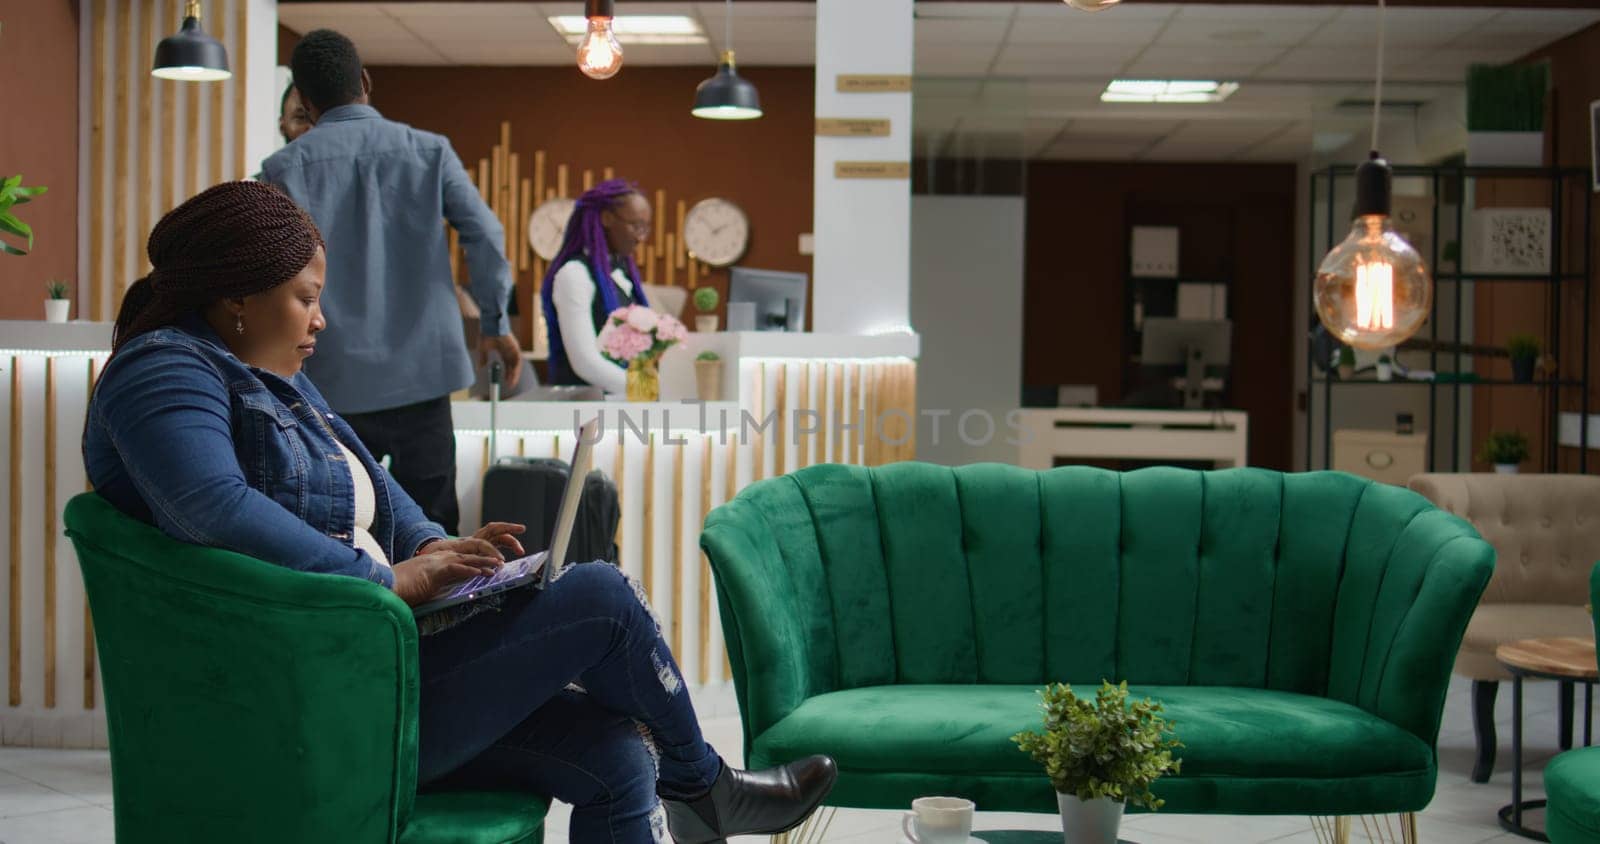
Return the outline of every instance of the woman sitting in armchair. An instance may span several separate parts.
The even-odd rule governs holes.
[[[164,216],[149,236],[150,275],[128,289],[115,327],[114,351],[92,398],[84,438],[85,466],[97,492],[123,511],[182,541],[223,548],[291,568],[368,579],[416,606],[449,584],[491,571],[503,563],[502,549],[520,554],[520,526],[494,522],[468,538],[448,538],[395,483],[300,371],[326,324],[319,308],[325,264],[322,240],[312,220],[277,189],[255,182],[228,182],[204,191]],[[664,840],[665,826],[677,842],[715,842],[736,834],[777,834],[797,825],[825,798],[837,774],[832,759],[816,756],[756,774],[728,767],[703,739],[679,669],[640,593],[613,565],[593,563],[570,567],[547,590],[517,589],[499,608],[420,639],[419,782],[430,788],[511,789],[548,794],[573,805],[571,841],[640,843]]]

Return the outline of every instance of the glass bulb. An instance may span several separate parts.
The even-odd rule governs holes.
[[[577,50],[578,66],[581,72],[593,79],[602,80],[612,77],[620,70],[623,59],[623,50],[615,35],[610,17],[590,17],[587,31]]]
[[[1089,12],[1096,12],[1105,10],[1117,4],[1121,0],[1064,0],[1068,5],[1076,9]]]
[[[1388,216],[1373,213],[1356,218],[1349,236],[1326,256],[1319,268],[1314,287],[1315,304],[1320,321],[1339,341],[1353,347],[1372,350],[1392,348],[1415,334],[1427,319],[1432,303],[1432,281],[1419,253],[1392,229]]]

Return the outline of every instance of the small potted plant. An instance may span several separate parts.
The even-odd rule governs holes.
[[[1389,355],[1383,354],[1378,359],[1375,366],[1375,374],[1378,381],[1383,382],[1388,382],[1392,380],[1393,372],[1393,362]]]
[[[611,312],[597,339],[603,355],[608,359],[626,368],[626,397],[628,401],[653,402],[660,398],[659,367],[660,357],[672,346],[686,338],[687,332],[683,324],[670,315],[660,314],[643,305],[627,305]]]
[[[1067,684],[1053,684],[1041,690],[1044,732],[1020,732],[1011,739],[1043,767],[1057,793],[1065,840],[1074,844],[1115,844],[1123,810],[1128,804],[1157,811],[1164,803],[1150,791],[1150,786],[1165,774],[1178,772],[1181,760],[1173,758],[1173,750],[1182,746],[1172,735],[1171,723],[1160,716],[1161,705],[1148,699],[1129,703],[1126,681],[1116,686],[1104,681],[1092,701],[1078,698]]]
[[[693,305],[698,313],[695,317],[695,331],[703,333],[717,332],[718,327],[718,317],[714,312],[719,305],[720,297],[716,289],[712,287],[707,286],[696,289],[693,294]]]
[[[1519,464],[1528,458],[1529,452],[1528,441],[1525,435],[1516,431],[1491,431],[1480,450],[1480,459],[1493,465],[1497,473],[1508,474],[1518,474]]]
[[[721,399],[723,362],[715,351],[703,351],[697,357],[695,363],[697,390],[698,398],[703,401],[717,401]]]
[[[1353,349],[1348,346],[1342,346],[1339,351],[1337,361],[1337,370],[1340,380],[1352,380],[1354,376],[1355,358]]]
[[[1516,334],[1507,339],[1507,350],[1510,358],[1513,381],[1517,383],[1530,383],[1533,379],[1535,367],[1541,352],[1541,344],[1535,336],[1524,334]]]
[[[64,281],[58,280],[51,280],[46,283],[47,297],[45,303],[46,322],[55,323],[64,323],[68,321],[71,305],[69,286]]]

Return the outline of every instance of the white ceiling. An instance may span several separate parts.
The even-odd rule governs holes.
[[[1055,159],[1300,160],[1311,148],[1366,129],[1369,110],[1336,107],[1342,100],[1371,98],[1377,17],[1375,7],[1132,4],[1091,15],[1054,3],[939,2],[916,5],[916,128],[917,149]],[[327,26],[353,37],[368,64],[558,65],[572,62],[572,49],[548,23],[548,15],[571,14],[575,3],[329,3],[279,4],[280,21],[297,32]],[[1400,7],[1387,11],[1386,98],[1460,109],[1461,83],[1470,64],[1507,62],[1600,20],[1600,10]],[[810,66],[814,60],[815,4],[807,2],[739,2],[735,7],[735,44],[741,66]],[[1198,78],[1239,81],[1241,89],[1223,104],[1190,106],[1099,103],[1098,93],[1111,78]],[[717,1],[636,5],[650,14],[685,14],[700,20],[709,43],[694,45],[625,45],[628,65],[713,65],[723,46],[724,4]],[[1415,118],[1416,105],[1385,113]]]

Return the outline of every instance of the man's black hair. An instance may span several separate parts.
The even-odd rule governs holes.
[[[355,45],[345,36],[333,30],[319,29],[306,34],[292,51],[291,63],[294,85],[300,92],[302,98],[320,112],[351,103],[362,95],[362,64]]]

